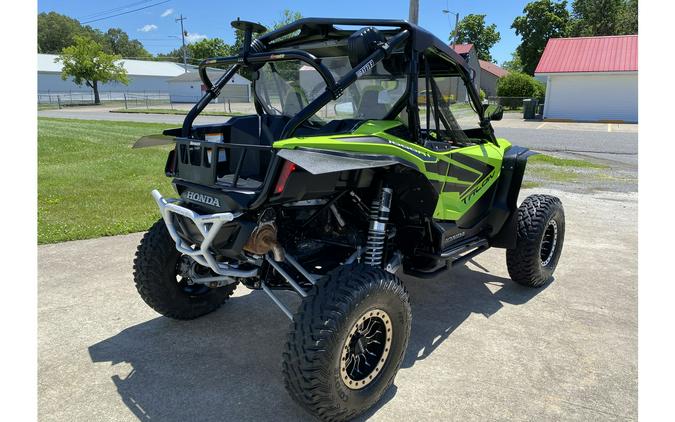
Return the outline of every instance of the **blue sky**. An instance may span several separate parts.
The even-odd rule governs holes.
[[[92,27],[105,30],[111,27],[120,27],[132,37],[140,40],[150,53],[167,52],[179,46],[180,26],[173,20],[181,13],[188,18],[184,23],[193,39],[219,37],[228,42],[233,42],[233,31],[229,25],[230,21],[237,18],[258,21],[266,25],[278,19],[284,9],[298,10],[306,17],[350,17],[408,19],[408,0],[339,0],[335,1],[307,0],[290,1],[258,0],[171,0],[162,4],[125,15],[90,23]],[[496,24],[501,35],[501,41],[492,48],[492,56],[500,63],[507,60],[521,41],[510,27],[515,17],[521,15],[527,0],[420,0],[420,25],[445,40],[454,25],[454,15],[449,17],[442,13],[443,8],[460,13],[460,17],[471,13],[487,15],[486,22]],[[87,17],[100,12],[132,4],[139,4],[135,8],[159,3],[161,0],[143,2],[138,0],[110,0],[103,2],[96,2],[80,0],[38,0],[38,12],[56,11],[85,22]]]

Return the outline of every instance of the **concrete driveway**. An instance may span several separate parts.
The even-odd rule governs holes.
[[[465,266],[433,280],[404,279],[413,303],[412,335],[403,366],[393,386],[378,405],[364,419],[379,420],[465,421],[508,420],[633,420],[637,418],[637,194],[604,193],[589,195],[555,192],[563,199],[567,220],[565,247],[554,281],[544,289],[533,290],[516,285],[508,279],[502,250],[490,250]],[[284,390],[280,371],[281,353],[289,322],[264,294],[239,287],[234,296],[221,310],[193,322],[177,322],[158,316],[141,301],[133,286],[131,264],[140,234],[40,246],[38,251],[39,269],[38,408],[40,421],[174,421],[307,420],[306,414],[291,402]],[[289,293],[284,298],[295,307],[299,300]]]

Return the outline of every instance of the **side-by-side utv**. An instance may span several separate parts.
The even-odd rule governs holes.
[[[143,237],[134,262],[135,284],[143,300],[160,314],[177,319],[194,319],[217,309],[230,297],[238,284],[264,292],[292,320],[282,364],[286,388],[295,401],[314,416],[326,420],[346,420],[373,406],[393,382],[406,350],[411,326],[411,308],[406,290],[397,273],[420,278],[441,277],[447,269],[463,263],[492,247],[505,248],[507,269],[514,282],[535,288],[548,283],[561,255],[565,229],[564,210],[558,198],[545,195],[528,196],[519,207],[517,201],[529,151],[495,137],[490,121],[501,119],[501,108],[482,104],[466,61],[439,39],[423,29],[406,21],[306,18],[267,33],[259,24],[236,20],[232,25],[245,33],[242,51],[237,56],[206,59],[198,68],[206,93],[186,117],[182,127],[163,132],[176,146],[168,155],[165,170],[179,197],[169,199],[156,190],[151,193],[163,217]],[[196,125],[194,120],[212,100],[222,98],[229,80],[238,72],[251,79],[256,114],[231,118],[224,123]],[[280,300],[278,290],[296,291],[302,301],[294,311]],[[226,67],[225,73],[212,82],[213,68]]]

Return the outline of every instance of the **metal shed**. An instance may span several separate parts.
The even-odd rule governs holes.
[[[168,87],[167,78],[184,74],[185,70],[182,65],[171,62],[149,61],[124,59],[117,62],[126,69],[129,80],[129,85],[113,82],[98,85],[100,92],[122,92],[145,93],[167,93]],[[85,86],[78,86],[70,78],[66,80],[61,79],[62,64],[54,60],[59,56],[51,54],[38,54],[38,93],[58,93],[81,92],[91,93],[91,89]]]
[[[546,96],[543,119],[575,120],[580,121],[607,121],[638,122],[638,35],[623,36],[586,37],[550,39],[535,71],[535,76],[546,80]]]
[[[193,103],[198,101],[203,95],[206,90],[199,76],[198,72],[190,72],[168,79],[168,90],[171,102],[176,103]],[[221,102],[229,100],[232,102],[251,102],[251,82],[247,79],[237,73],[227,84],[222,91],[220,95],[214,102]],[[208,73],[211,80],[216,80],[225,73],[221,70],[209,69]]]

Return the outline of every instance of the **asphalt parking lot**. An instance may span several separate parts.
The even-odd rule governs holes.
[[[413,326],[409,347],[395,384],[364,420],[472,421],[523,420],[633,420],[637,418],[637,193],[586,193],[553,192],[563,199],[567,221],[565,244],[554,282],[537,291],[516,285],[508,279],[502,250],[489,250],[465,266],[430,281],[403,277],[413,302]],[[40,421],[141,421],[306,420],[306,415],[290,401],[284,390],[280,370],[282,349],[289,322],[264,294],[238,287],[234,298],[219,311],[193,322],[177,322],[158,316],[143,303],[133,287],[131,265],[139,234],[39,246],[38,251],[38,408]],[[289,293],[287,301],[295,306],[299,301]]]

